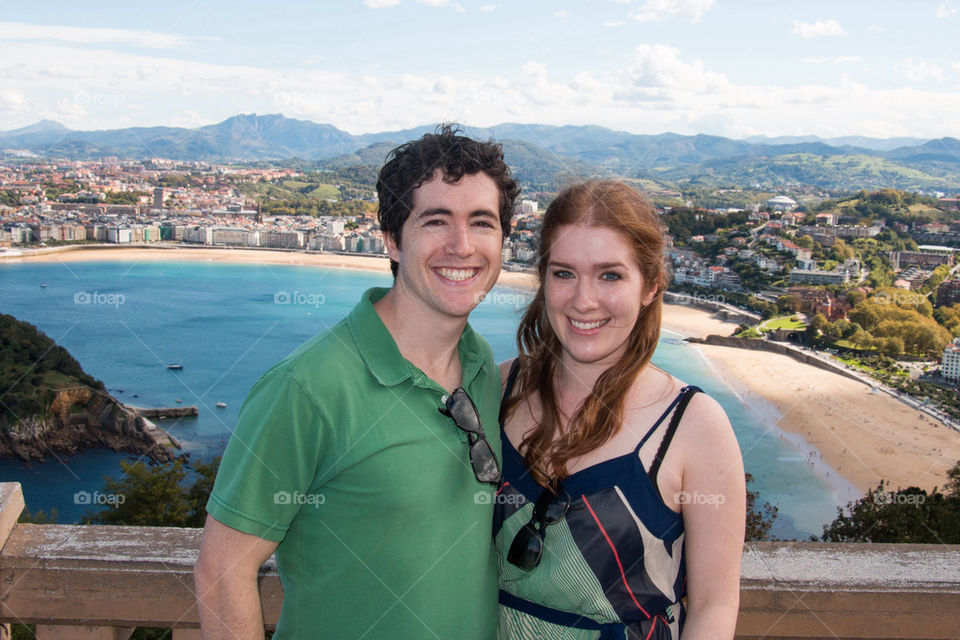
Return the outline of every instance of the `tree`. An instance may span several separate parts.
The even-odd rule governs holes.
[[[801,305],[802,301],[800,297],[796,295],[783,295],[777,297],[777,310],[782,313],[790,313],[798,311]]]
[[[948,473],[948,481],[942,494],[936,487],[931,492],[915,487],[894,491],[883,481],[859,500],[840,508],[834,521],[824,527],[820,540],[826,542],[928,543],[947,544],[960,544],[960,461]]]
[[[823,313],[819,312],[814,315],[809,324],[814,330],[819,332],[824,331],[829,324],[828,320]]]
[[[778,508],[767,502],[759,503],[759,494],[755,491],[748,489],[746,499],[746,517],[745,540],[750,541],[768,540],[770,530],[778,515]],[[747,487],[753,480],[751,473],[746,473],[745,478]]]
[[[141,461],[130,463],[123,460],[120,464],[124,475],[118,480],[108,476],[102,492],[108,502],[102,511],[89,514],[82,519],[83,523],[141,526],[202,527],[205,520],[205,506],[210,494],[219,464],[219,457],[208,463],[199,462],[195,465],[196,481],[187,489],[182,484],[187,475],[186,457],[182,456],[166,464],[145,464]]]

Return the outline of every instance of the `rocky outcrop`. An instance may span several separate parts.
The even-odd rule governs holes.
[[[71,454],[86,448],[104,448],[148,456],[156,461],[167,461],[173,458],[172,451],[158,443],[143,417],[104,392],[85,386],[78,386],[58,390],[44,415],[35,416],[12,422],[5,416],[0,416],[0,457],[16,456],[24,461],[41,460],[51,454]]]

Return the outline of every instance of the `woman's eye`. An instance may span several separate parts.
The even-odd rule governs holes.
[[[606,272],[601,275],[601,279],[608,281],[615,281],[623,279],[620,273],[614,272]]]
[[[573,275],[570,271],[564,270],[556,270],[553,272],[553,276],[560,279],[568,279],[573,277]]]

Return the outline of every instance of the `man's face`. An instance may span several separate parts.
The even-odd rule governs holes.
[[[482,172],[464,176],[456,183],[445,183],[439,171],[413,192],[413,208],[401,231],[401,249],[391,235],[385,235],[385,241],[390,257],[399,264],[394,289],[404,304],[413,305],[413,312],[423,311],[423,319],[433,314],[465,319],[499,277],[503,237],[499,216],[499,192],[493,179]]]

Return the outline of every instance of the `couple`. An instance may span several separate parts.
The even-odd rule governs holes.
[[[632,190],[618,183],[592,182],[566,189],[544,215],[538,270],[540,286],[519,327],[520,357],[497,368],[489,345],[466,323],[469,313],[496,282],[518,190],[497,144],[476,142],[445,127],[393,151],[378,180],[380,222],[395,278],[391,289],[369,289],[346,319],[306,343],[264,375],[251,390],[226,450],[210,500],[195,582],[204,638],[263,638],[257,571],[274,551],[285,595],[275,638],[678,638],[726,638],[734,637],[745,497],[740,453],[728,421],[717,403],[649,363],[658,338],[665,273],[662,236],[655,211]]]

